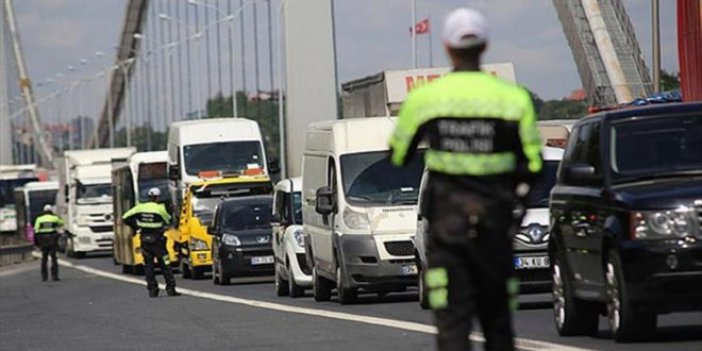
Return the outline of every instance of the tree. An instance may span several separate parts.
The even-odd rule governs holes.
[[[586,102],[565,99],[557,100],[547,100],[545,101],[532,91],[529,91],[536,112],[539,120],[564,119],[575,119],[580,118],[587,114],[588,107]]]
[[[167,138],[167,132],[163,131],[157,131],[152,129],[146,124],[132,128],[131,139],[132,146],[135,146],[139,152],[148,151],[165,150],[166,150]],[[115,145],[120,146],[126,146],[126,128],[117,129],[115,136]],[[151,150],[148,147],[148,134],[151,133],[151,139],[152,145]]]
[[[660,83],[661,91],[667,91],[680,89],[680,73],[675,73],[669,72],[665,70],[661,70]]]

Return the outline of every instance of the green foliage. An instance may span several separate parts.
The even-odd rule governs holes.
[[[131,137],[132,145],[136,147],[139,152],[148,151],[166,150],[167,140],[167,133],[165,132],[153,130],[145,124],[144,125],[135,127],[132,131]],[[115,146],[126,146],[126,129],[123,128],[116,131],[115,138]],[[151,135],[151,149],[148,148],[148,138],[149,132]]]
[[[529,91],[536,112],[539,120],[564,119],[577,119],[587,115],[588,106],[585,101],[577,101],[565,99],[557,100],[549,100],[545,101],[532,91]]]
[[[665,70],[661,70],[661,77],[660,81],[661,91],[668,91],[673,90],[680,89],[680,77],[679,73],[668,72]]]

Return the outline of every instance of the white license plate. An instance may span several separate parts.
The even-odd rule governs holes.
[[[548,256],[524,256],[522,257],[518,256],[514,258],[514,267],[517,269],[533,269],[548,268],[550,265],[550,261]]]
[[[259,257],[252,257],[251,260],[251,264],[254,265],[270,264],[274,263],[274,259],[273,256],[261,256]]]
[[[402,274],[405,275],[414,275],[418,273],[417,266],[415,265],[406,265],[402,266]]]

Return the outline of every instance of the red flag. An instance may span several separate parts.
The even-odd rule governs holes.
[[[430,24],[429,19],[428,17],[416,23],[414,29],[417,35],[421,34],[425,34],[430,32]],[[411,35],[412,31],[412,28],[409,29]]]

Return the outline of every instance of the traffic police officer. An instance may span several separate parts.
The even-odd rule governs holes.
[[[34,225],[34,244],[40,248],[42,253],[41,268],[42,281],[47,281],[48,275],[47,269],[48,257],[51,256],[51,272],[52,280],[59,281],[58,273],[57,254],[58,238],[59,236],[58,229],[63,226],[64,221],[53,213],[51,205],[47,204],[43,207],[43,211],[36,219]]]
[[[150,188],[148,192],[149,201],[147,202],[138,204],[124,214],[122,218],[135,232],[139,231],[141,244],[141,249],[144,261],[145,271],[145,276],[150,297],[157,297],[159,292],[158,283],[155,277],[154,268],[154,259],[157,260],[166,281],[166,291],[169,296],[176,296],[180,295],[175,288],[175,280],[170,265],[169,257],[166,248],[166,239],[164,233],[166,225],[170,222],[171,218],[163,204],[159,203],[159,199],[161,194],[159,188]]]
[[[516,308],[517,281],[512,278],[513,266],[511,228],[522,219],[514,208],[528,194],[528,185],[535,181],[542,168],[541,144],[530,94],[524,89],[480,71],[481,56],[487,46],[487,24],[485,18],[475,10],[460,8],[447,15],[442,38],[455,71],[410,92],[400,111],[396,128],[390,142],[393,164],[402,166],[414,155],[419,142],[428,142],[429,149],[424,156],[429,178],[422,200],[423,210],[429,223],[427,246],[428,268],[424,277],[438,330],[438,350],[467,350],[471,348],[469,337],[473,316],[477,313],[486,341],[486,350],[514,350],[510,308]]]

